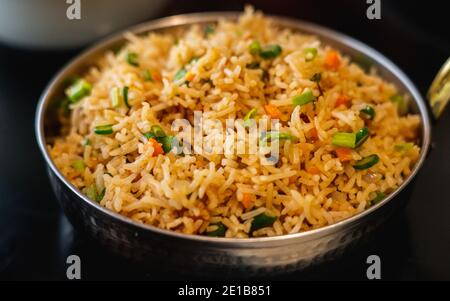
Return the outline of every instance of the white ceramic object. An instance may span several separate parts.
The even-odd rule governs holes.
[[[168,0],[80,0],[81,20],[68,20],[67,11],[73,0],[0,0],[0,42],[28,48],[67,48],[79,46],[92,41],[97,38],[130,25],[147,19],[156,16]]]

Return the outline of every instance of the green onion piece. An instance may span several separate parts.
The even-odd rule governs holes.
[[[292,101],[294,106],[300,105],[304,105],[309,103],[315,101],[316,97],[313,95],[312,91],[308,89],[299,95],[293,97]]]
[[[355,147],[358,147],[362,145],[369,137],[370,133],[368,128],[366,127],[362,127],[356,134]]]
[[[92,87],[87,81],[83,80],[78,80],[66,90],[66,94],[72,103],[75,103],[79,101],[83,98],[90,95],[92,88]]]
[[[84,146],[87,146],[92,144],[91,140],[87,138],[84,142]]]
[[[147,132],[143,134],[145,138],[150,139],[151,138],[155,138],[156,136],[151,132]]]
[[[400,115],[404,115],[408,113],[408,105],[403,96],[398,94],[396,95],[394,95],[390,98],[392,102],[394,102],[397,106],[397,110]]]
[[[353,133],[338,132],[333,135],[332,140],[332,144],[339,147],[354,148],[355,148],[356,144],[356,135],[357,134]]]
[[[277,132],[272,131],[270,132],[266,132],[261,134],[260,140],[263,141],[271,140],[269,141],[278,140],[286,140],[297,141],[298,139],[297,137],[292,135],[292,134],[285,132]]]
[[[96,195],[95,200],[96,202],[100,203],[100,202],[104,197],[106,190],[106,188],[103,188],[101,192]]]
[[[187,72],[188,71],[184,68],[182,68],[176,72],[174,76],[174,82],[177,82],[185,78],[185,76]]]
[[[217,229],[209,232],[206,232],[206,235],[210,237],[224,237],[227,229],[225,225],[224,224],[219,222],[219,223],[213,225],[217,226]]]
[[[137,54],[132,52],[127,54],[127,60],[128,64],[132,65],[133,66],[137,66],[135,67],[139,66],[138,59],[137,61],[138,57]]]
[[[128,94],[129,88],[130,87],[126,86],[125,87],[124,86],[122,90],[122,94],[124,101],[124,102],[127,108],[131,108],[131,107],[128,101]]]
[[[197,56],[193,56],[188,62],[188,64],[195,63],[199,60],[199,57]]]
[[[113,87],[110,93],[111,104],[113,108],[116,108],[120,106],[122,97],[120,92],[120,88],[116,87]]]
[[[97,189],[95,184],[92,184],[92,185],[86,188],[86,194],[90,199],[95,201],[97,197]]]
[[[406,143],[396,144],[394,147],[396,151],[401,152],[405,152],[411,149],[414,145],[414,143],[410,142]]]
[[[204,33],[206,37],[207,37],[215,32],[215,27],[212,25],[207,25],[204,29]]]
[[[151,131],[155,136],[156,137],[158,138],[166,136],[165,132],[164,131],[161,127],[162,126],[157,125],[153,125],[152,127],[151,125]]]
[[[316,48],[312,48],[313,47],[309,48],[305,48],[303,51],[303,53],[305,57],[305,61],[308,62],[312,61],[316,57],[318,52]]]
[[[244,122],[250,120],[248,119],[253,119],[256,115],[257,114],[257,110],[258,109],[254,108],[252,109],[244,116],[243,120]]]
[[[373,166],[379,162],[379,156],[375,154],[371,155],[370,155],[356,162],[355,165],[353,165],[354,168],[360,170],[364,170],[369,168]]]
[[[251,69],[259,69],[260,67],[260,63],[258,62],[253,62],[246,64],[246,68]]]
[[[250,44],[249,49],[250,53],[253,55],[259,55],[261,51],[261,46],[259,42],[258,41],[254,41]]]
[[[94,133],[100,135],[109,135],[113,133],[113,131],[112,126],[114,125],[109,124],[108,125],[104,125],[98,126],[94,128]]]
[[[152,75],[151,74],[149,70],[147,69],[145,69],[142,74],[143,77],[145,81],[153,81]]]
[[[83,160],[77,160],[72,163],[72,167],[77,171],[81,173],[82,172],[84,172],[85,168],[85,164]]]
[[[370,201],[370,205],[375,205],[384,199],[386,195],[384,194],[386,193],[381,192],[377,192],[375,197]]]
[[[156,138],[157,142],[158,142],[161,144],[164,151],[164,153],[169,153],[171,150],[172,149],[175,138],[174,136],[162,136],[164,137],[160,137]]]
[[[250,232],[251,232],[267,227],[272,226],[273,224],[277,219],[277,217],[273,216],[265,215],[267,214],[263,213],[259,215],[255,216],[251,224],[251,227]]]
[[[68,117],[70,114],[70,104],[71,102],[69,98],[64,98],[60,103],[60,108],[63,115],[63,116]]]
[[[360,110],[360,114],[362,118],[369,120],[373,120],[374,116],[375,116],[375,112],[374,108],[370,106],[367,106]]]
[[[316,83],[320,82],[321,78],[321,73],[316,73],[309,79],[312,81],[316,82]]]
[[[264,59],[272,59],[280,55],[282,51],[282,47],[276,44],[272,44],[267,46],[260,51],[260,56]]]

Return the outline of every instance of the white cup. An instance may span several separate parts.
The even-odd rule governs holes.
[[[80,0],[80,19],[70,20],[67,15],[68,8],[77,0],[0,0],[0,42],[30,48],[65,48],[76,47],[87,43],[97,38],[132,24],[145,20],[158,14],[167,0]]]

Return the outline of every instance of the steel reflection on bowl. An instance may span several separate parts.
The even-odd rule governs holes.
[[[340,33],[309,23],[282,17],[269,16],[280,26],[318,36],[323,42],[339,49],[348,56],[362,58],[373,63],[381,77],[393,83],[402,91],[410,95],[412,101],[410,110],[421,115],[421,154],[409,177],[403,182],[401,186],[380,203],[350,218],[325,227],[300,233],[280,236],[245,239],[229,238],[219,238],[182,234],[139,223],[107,209],[92,201],[66,180],[53,163],[47,151],[46,144],[56,129],[50,104],[61,96],[64,80],[70,76],[84,71],[108,49],[112,49],[124,43],[123,33],[115,35],[97,44],[80,55],[63,68],[51,82],[42,95],[36,111],[36,135],[39,146],[47,163],[51,184],[65,213],[76,228],[85,232],[112,251],[139,263],[152,265],[164,262],[165,268],[197,274],[219,271],[224,278],[228,274],[250,277],[267,273],[280,273],[302,269],[313,264],[337,257],[389,217],[394,210],[401,205],[400,193],[405,193],[404,189],[411,181],[417,173],[425,159],[430,142],[430,123],[425,104],[420,94],[405,74],[384,56],[362,43]],[[127,30],[139,34],[151,31],[158,31],[198,24],[212,23],[221,18],[236,19],[239,13],[229,13],[218,12],[180,15],[152,21]]]

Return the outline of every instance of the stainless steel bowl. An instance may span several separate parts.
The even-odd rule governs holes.
[[[372,61],[382,77],[394,83],[402,91],[410,95],[412,100],[410,110],[420,115],[422,121],[420,130],[421,152],[420,157],[409,176],[400,187],[380,203],[357,215],[332,225],[318,229],[301,233],[274,237],[244,239],[216,238],[193,235],[186,235],[141,224],[109,210],[90,200],[64,178],[51,159],[46,147],[48,139],[58,130],[51,105],[62,97],[63,81],[74,74],[80,74],[107,50],[115,48],[124,42],[123,34],[119,33],[95,45],[74,59],[59,72],[44,91],[38,105],[36,115],[36,134],[38,143],[47,164],[51,184],[65,213],[76,229],[83,231],[112,251],[142,264],[164,263],[168,269],[198,274],[219,271],[224,278],[228,275],[244,275],[248,277],[300,270],[312,264],[335,258],[367,234],[386,219],[401,202],[399,195],[412,180],[424,162],[430,142],[430,122],[425,103],[418,91],[405,74],[383,55],[364,44],[340,33],[309,23],[282,17],[270,16],[275,22],[281,26],[318,36],[322,41],[339,49],[347,55]],[[239,13],[229,13],[217,12],[174,16],[149,22],[129,29],[129,31],[140,34],[152,31],[163,31],[195,24],[215,23],[219,18],[235,19]]]

